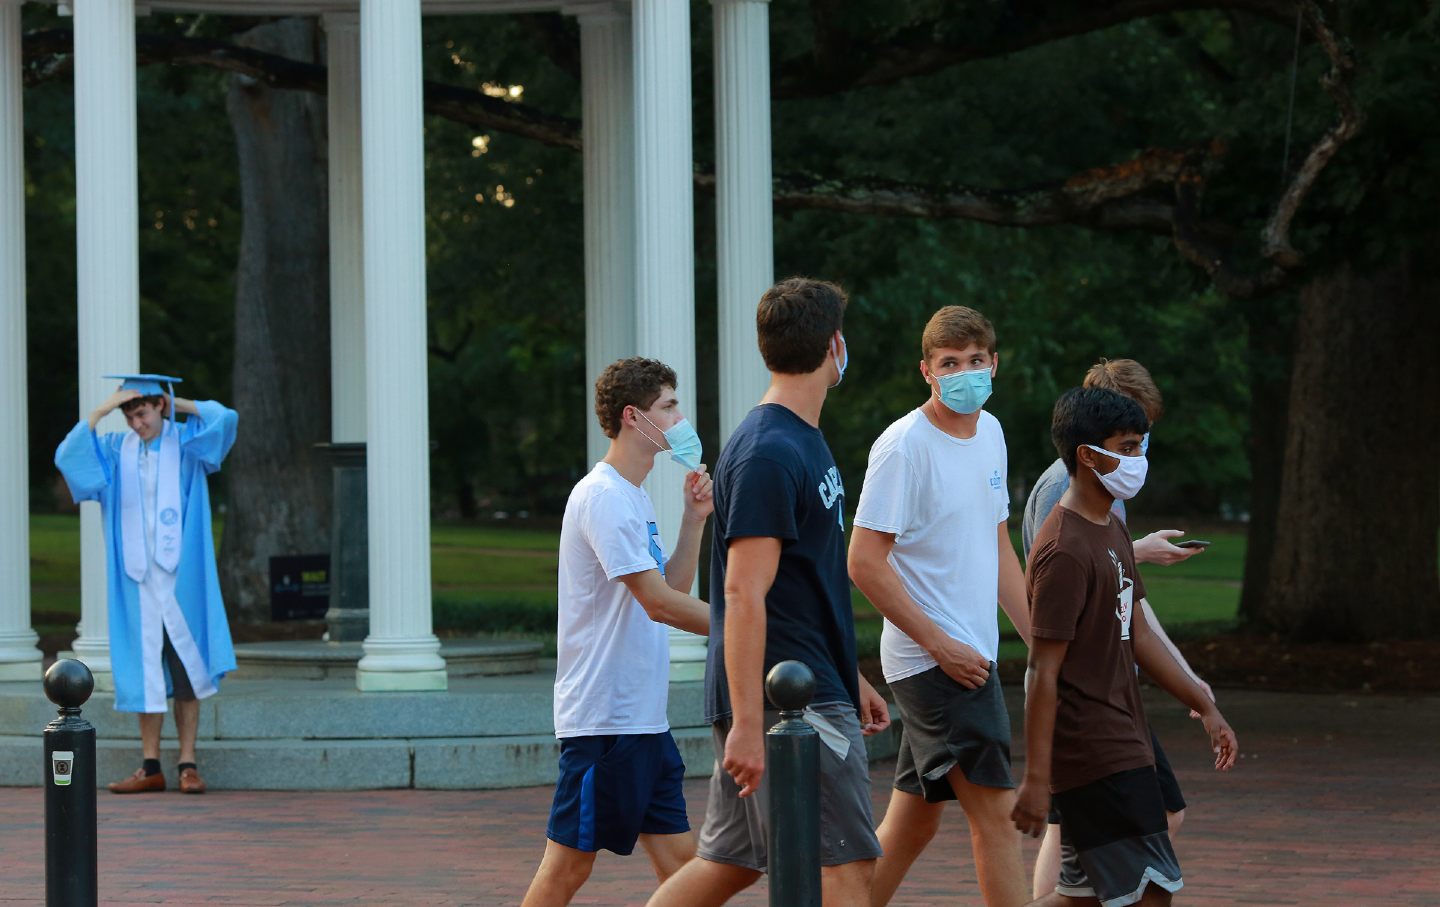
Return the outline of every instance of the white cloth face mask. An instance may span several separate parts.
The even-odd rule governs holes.
[[[1129,500],[1139,493],[1145,482],[1148,472],[1148,458],[1143,455],[1130,457],[1122,456],[1093,444],[1087,444],[1083,446],[1119,461],[1119,466],[1107,475],[1092,469],[1108,492],[1117,500]]]

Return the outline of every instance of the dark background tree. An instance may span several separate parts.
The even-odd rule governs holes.
[[[272,556],[329,552],[332,490],[329,465],[314,445],[330,440],[329,282],[325,103],[313,94],[275,90],[244,75],[231,75],[225,100],[238,152],[242,221],[234,303],[233,405],[243,418],[228,463],[230,499],[245,505],[229,508],[220,559],[222,589],[231,609],[246,621],[269,620],[269,560]],[[288,19],[255,27],[235,38],[238,44],[308,61],[320,58],[321,40],[314,20]]]
[[[1409,339],[1434,335],[1433,204],[1436,176],[1437,11],[1433,4],[1154,0],[1093,4],[1048,2],[863,4],[819,0],[772,8],[778,271],[825,274],[849,285],[856,370],[826,426],[846,474],[859,476],[871,438],[923,392],[911,360],[892,354],[937,305],[961,300],[987,311],[1001,332],[1002,373],[993,408],[1008,427],[1014,486],[1021,492],[1053,455],[1046,438],[1050,402],[1098,356],[1134,356],[1149,364],[1167,395],[1169,413],[1156,432],[1154,481],[1139,505],[1150,512],[1251,517],[1251,542],[1242,612],[1251,624],[1309,638],[1373,638],[1440,631],[1436,404],[1440,377]],[[582,364],[577,29],[559,16],[426,19],[428,196],[436,504],[442,513],[521,507],[553,514],[581,468],[588,385]],[[178,62],[193,104],[207,103],[205,66],[245,73],[275,88],[323,91],[323,67],[238,47],[204,17],[148,22],[138,48],[142,63]],[[714,445],[712,136],[709,7],[695,3],[699,401],[702,433]],[[27,8],[30,99],[57,106],[68,66],[66,35]],[[26,132],[64,144],[53,117]],[[215,267],[166,260],[165,269],[209,274]],[[65,283],[31,277],[32,298]],[[51,179],[48,196],[66,207],[63,179]]]

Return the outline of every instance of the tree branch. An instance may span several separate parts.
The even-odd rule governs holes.
[[[1089,33],[1136,20],[1169,13],[1199,10],[1240,11],[1287,26],[1293,19],[1294,5],[1284,0],[1122,0],[1080,3],[1066,0],[1018,0],[1002,5],[1004,11],[985,20],[981,15],[935,19],[906,26],[881,39],[844,42],[853,52],[821,58],[811,50],[777,64],[773,80],[775,98],[811,98],[850,89],[887,84],[908,78],[934,73],[959,64],[1003,56],[1054,41]],[[843,43],[832,15],[816,33],[830,44]],[[825,6],[823,0],[815,0],[811,9]]]
[[[137,63],[202,66],[252,78],[274,89],[327,93],[327,71],[324,65],[306,63],[212,39],[165,35],[137,35],[136,42]],[[523,104],[504,101],[482,93],[428,80],[424,86],[425,112],[473,127],[518,135],[550,145],[580,150],[580,125],[572,119],[551,115]],[[24,84],[29,85],[70,74],[73,68],[73,32],[65,29],[52,29],[24,35]]]
[[[1262,232],[1261,255],[1281,268],[1292,269],[1300,265],[1303,256],[1291,245],[1289,233],[1296,214],[1321,173],[1340,148],[1362,130],[1365,118],[1351,91],[1355,65],[1353,57],[1326,24],[1321,11],[1313,1],[1302,4],[1304,18],[1331,63],[1331,68],[1321,79],[1321,84],[1339,109],[1339,118],[1313,145],[1295,176],[1282,195]]]
[[[1153,148],[1124,163],[1088,169],[1065,180],[1012,190],[990,190],[967,187],[930,186],[871,178],[828,179],[810,175],[776,175],[774,183],[774,205],[786,209],[810,209],[870,215],[930,218],[958,218],[1005,226],[1033,226],[1077,224],[1107,229],[1138,229],[1158,233],[1170,233],[1173,205],[1153,195],[1152,190],[1173,184],[1185,168],[1187,160],[1198,153]],[[697,186],[713,192],[715,178],[712,173],[697,173]],[[1217,146],[1207,153],[1220,154]]]
[[[1266,263],[1251,273],[1235,267],[1233,244],[1223,242],[1195,225],[1199,191],[1205,179],[1198,172],[1186,172],[1177,182],[1173,242],[1182,257],[1204,270],[1224,294],[1239,298],[1251,298],[1277,289],[1290,281],[1303,264],[1303,255],[1291,244],[1290,231],[1298,211],[1320,175],[1342,146],[1361,131],[1365,118],[1350,90],[1356,62],[1326,23],[1316,3],[1306,0],[1300,11],[1331,63],[1331,68],[1320,80],[1339,110],[1338,120],[1313,143],[1303,162],[1277,202],[1260,235],[1259,256]]]

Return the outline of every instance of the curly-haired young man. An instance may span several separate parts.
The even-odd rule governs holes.
[[[696,851],[683,800],[684,766],[666,720],[669,658],[666,625],[700,634],[709,633],[708,605],[690,596],[704,524],[713,509],[712,483],[701,460],[701,442],[679,409],[674,371],[656,359],[630,358],[610,364],[596,382],[595,413],[611,444],[605,456],[572,490],[563,517],[559,558],[557,660],[554,706],[555,730],[561,744],[558,779],[548,827],[546,850],[523,904],[528,907],[568,904],[588,877],[600,848],[628,856],[639,840],[662,883]],[[674,553],[665,557],[653,505],[641,485],[653,467],[656,451],[665,451],[684,468],[684,520]]]

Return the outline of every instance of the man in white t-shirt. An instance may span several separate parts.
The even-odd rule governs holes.
[[[596,415],[611,444],[604,458],[572,489],[563,518],[559,558],[557,662],[553,720],[562,749],[544,856],[523,902],[524,907],[567,905],[590,874],[598,849],[629,855],[638,840],[645,850],[661,883],[695,854],[695,839],[689,828],[682,790],[684,766],[668,727],[667,710],[669,659],[667,625],[698,634],[709,634],[709,605],[690,596],[704,524],[713,509],[712,482],[700,460],[701,442],[679,409],[674,370],[654,359],[632,358],[612,363],[596,381]],[[664,553],[652,502],[640,486],[652,468],[657,451],[666,451],[684,470],[684,518],[672,558]]]
[[[1023,905],[1029,898],[1018,839],[1010,819],[1015,797],[1010,767],[1010,725],[995,666],[999,642],[997,600],[1020,632],[1028,639],[1028,611],[1023,574],[1007,529],[1009,513],[1006,449],[1001,423],[983,410],[998,363],[993,326],[978,311],[950,305],[934,313],[923,333],[920,372],[932,392],[924,404],[892,424],[872,446],[849,552],[850,577],[885,618],[881,646],[882,668],[904,719],[892,798],[877,833],[884,852],[876,867],[872,903],[885,905],[937,829],[946,800],[959,800],[969,822],[979,884],[988,907]]]

